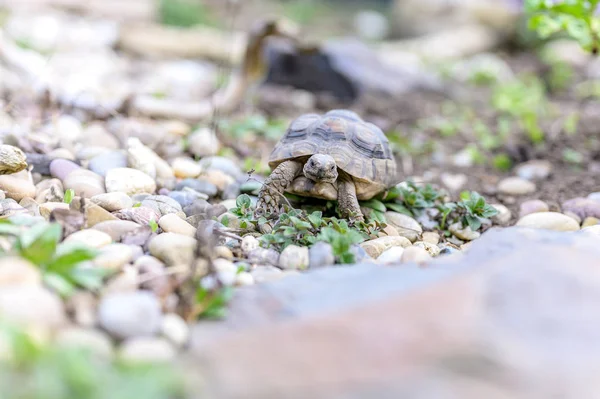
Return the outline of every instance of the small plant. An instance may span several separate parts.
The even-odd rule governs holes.
[[[546,93],[544,86],[541,80],[534,76],[526,76],[519,80],[512,82],[496,86],[492,95],[492,105],[502,115],[509,116],[518,122],[532,143],[537,144],[542,143],[545,137],[543,132],[539,125],[539,118],[546,112],[548,107]]]
[[[150,219],[148,222],[149,227],[150,226],[152,233],[156,233],[156,232],[158,229],[158,224],[154,219]]]
[[[323,227],[317,238],[318,241],[323,241],[329,243],[332,247],[334,255],[337,263],[350,264],[355,262],[355,256],[351,249],[352,245],[357,244],[365,240],[365,237],[356,230],[349,228],[346,221],[337,221],[330,227]]]
[[[544,0],[525,0],[525,9],[529,16],[528,24],[530,29],[536,31],[541,38],[545,39],[558,33],[562,33],[567,35],[578,42],[582,48],[595,54],[598,54],[600,43],[600,20],[596,14],[600,0],[564,0],[560,1]]]
[[[71,203],[75,195],[75,193],[73,189],[69,189],[65,191],[64,199],[64,203],[69,204]]]
[[[70,296],[75,290],[77,286],[92,290],[99,289],[108,272],[102,269],[81,267],[82,262],[92,260],[97,254],[97,250],[75,242],[71,243],[67,242],[59,244],[62,234],[62,226],[57,223],[39,223],[24,230],[10,222],[1,222],[0,227],[0,233],[12,235],[14,239],[14,245],[12,252],[30,261],[41,269],[45,283],[63,296]]]
[[[226,134],[237,139],[248,136],[250,134],[254,134],[266,137],[267,139],[275,141],[280,139],[287,129],[287,121],[276,119],[268,119],[259,114],[257,114],[238,120],[225,120],[220,123],[220,129]]]
[[[210,319],[220,319],[225,317],[228,303],[229,303],[233,296],[233,288],[229,286],[218,287],[212,290],[202,286],[200,286],[196,292],[196,301],[195,312],[197,318]]]
[[[188,0],[159,0],[159,12],[161,24],[186,28],[198,25],[214,25],[215,18],[210,14],[204,5],[200,1]]]
[[[498,211],[492,206],[486,203],[485,199],[475,191],[469,193],[467,192],[461,193],[461,199],[457,204],[457,209],[462,210],[461,220],[463,227],[469,226],[472,231],[478,231],[482,224],[482,219],[489,218],[498,214]]]
[[[384,199],[385,207],[394,211],[405,214],[412,217],[417,217],[423,214],[426,209],[434,207],[437,200],[441,198],[441,193],[435,189],[430,184],[420,187],[412,181],[408,181],[405,186],[396,186],[390,190]]]
[[[505,172],[508,171],[512,168],[512,161],[510,157],[506,154],[497,154],[493,159],[492,163],[495,169]]]

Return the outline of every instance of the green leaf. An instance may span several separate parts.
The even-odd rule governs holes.
[[[47,266],[46,270],[60,274],[66,273],[73,269],[78,264],[84,261],[92,260],[99,252],[95,249],[79,243],[72,242],[74,243],[63,243],[58,246],[54,257]]]
[[[64,277],[56,273],[44,273],[43,278],[44,283],[49,287],[60,295],[64,297],[68,297],[72,295],[75,291],[76,287]]]
[[[315,211],[307,216],[308,219],[314,228],[320,228],[323,222],[322,217],[322,212],[320,211]]]
[[[138,202],[134,204],[133,207],[134,208],[141,207],[142,203],[140,202]]]
[[[53,256],[62,234],[62,228],[60,224],[55,223],[49,224],[43,223],[32,227],[20,236],[19,243],[21,255],[36,265],[42,265],[50,261]]]
[[[0,235],[6,235],[19,236],[22,230],[23,229],[19,226],[7,223],[0,223]]]
[[[290,218],[293,225],[293,226],[299,230],[307,230],[311,228],[311,224],[308,222],[303,221],[300,219],[296,217],[292,217]]]
[[[154,233],[156,232],[158,228],[158,224],[154,219],[150,219],[148,223],[151,228],[152,232]]]
[[[384,205],[384,203],[380,201],[375,199],[370,199],[372,200],[362,202],[361,205],[368,208],[373,209],[380,212],[386,212],[386,205]]]
[[[390,209],[396,212],[404,214],[412,217],[414,216],[410,210],[403,205],[402,204],[394,203],[386,203],[386,208]]]
[[[115,272],[111,270],[102,268],[89,268],[75,268],[69,272],[69,276],[70,280],[82,287],[89,290],[98,290],[102,288],[104,279]]]
[[[251,207],[252,202],[250,196],[246,194],[242,194],[237,197],[236,202],[236,206],[239,208],[247,209]]]
[[[465,217],[467,224],[470,228],[471,230],[475,232],[476,231],[481,227],[481,223],[480,219],[474,216],[468,215],[465,216]]]
[[[230,287],[224,287],[216,292],[211,292],[203,287],[199,287],[196,294],[196,302],[204,309],[199,315],[200,318],[207,318],[212,319],[224,317],[227,305],[233,296],[233,289]]]
[[[70,204],[72,201],[75,195],[75,193],[73,189],[69,189],[65,191],[64,199],[64,203]]]

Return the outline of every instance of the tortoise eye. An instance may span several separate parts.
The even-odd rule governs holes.
[[[335,165],[331,165],[330,169],[332,172],[335,168]]]

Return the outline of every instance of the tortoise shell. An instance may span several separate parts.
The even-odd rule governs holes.
[[[394,184],[396,177],[396,163],[390,148],[389,142],[383,131],[376,126],[361,119],[356,113],[346,110],[332,110],[323,115],[313,114],[305,114],[292,121],[284,136],[275,147],[269,158],[269,166],[273,169],[282,162],[289,160],[297,160],[304,163],[311,156],[315,154],[327,154],[333,157],[339,170],[343,171],[355,181],[357,189],[357,196],[365,198],[384,190]]]

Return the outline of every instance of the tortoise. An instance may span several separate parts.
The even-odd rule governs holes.
[[[341,216],[356,221],[364,221],[364,216],[360,209],[358,200],[368,200],[390,188],[396,182],[396,164],[387,138],[381,129],[371,123],[366,122],[354,112],[343,109],[336,109],[321,115],[314,113],[305,114],[292,121],[285,134],[272,151],[268,162],[272,172],[263,185],[259,193],[256,210],[259,216],[278,214],[281,197],[284,191],[298,195],[338,201]]]

